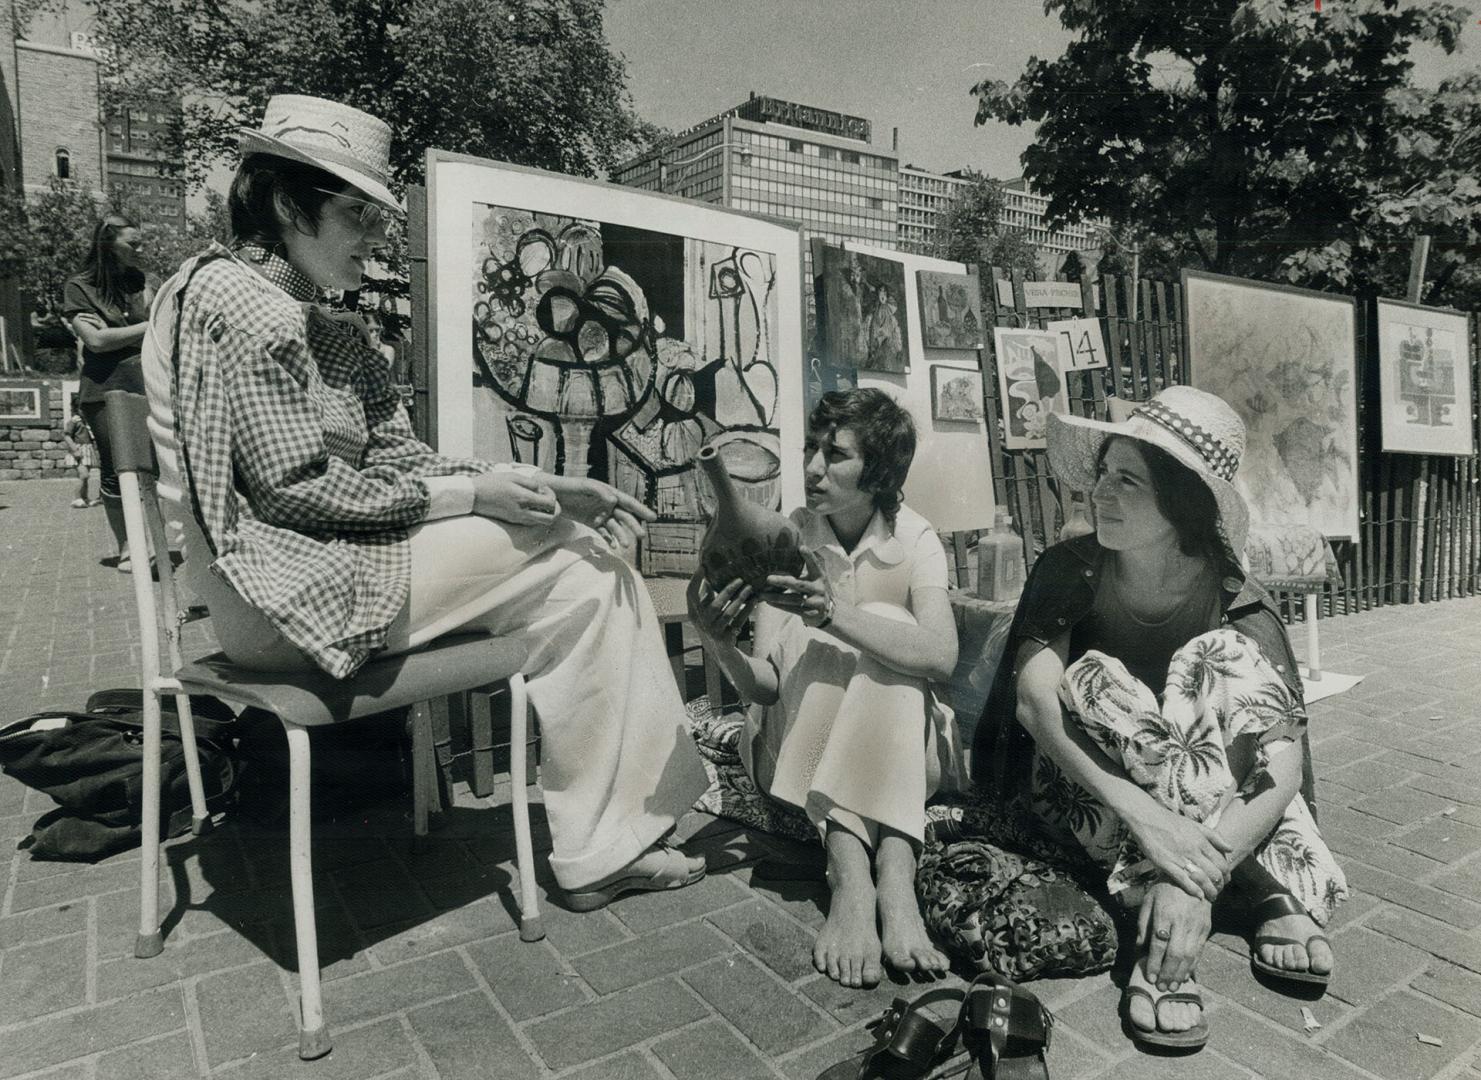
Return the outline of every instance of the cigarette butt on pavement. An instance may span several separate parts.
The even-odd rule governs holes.
[[[1322,1025],[1318,1021],[1309,1007],[1302,1006],[1301,1011],[1304,1027],[1307,1032],[1311,1032],[1320,1029]]]
[[[1442,1047],[1443,1043],[1441,1039],[1431,1035],[1419,1031],[1416,1035],[1416,1039],[1423,1044],[1436,1047]]]

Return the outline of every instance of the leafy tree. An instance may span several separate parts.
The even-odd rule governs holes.
[[[1436,217],[1470,221],[1477,195],[1443,166],[1445,149],[1474,138],[1474,110],[1463,120],[1445,113],[1457,95],[1475,102],[1474,83],[1430,97],[1412,87],[1410,47],[1421,41],[1452,51],[1469,12],[1443,0],[1344,0],[1316,12],[1308,0],[1221,0],[1173,5],[1157,0],[1045,0],[1075,37],[1058,60],[1031,59],[1017,81],[978,83],[978,122],[1037,123],[1036,141],[1023,154],[1024,171],[1035,189],[1049,195],[1052,225],[1103,216],[1116,228],[1135,227],[1158,257],[1223,272],[1349,285],[1374,279],[1376,264],[1395,257],[1387,236],[1430,226]]]
[[[1008,271],[1019,270],[1028,278],[1037,277],[1040,271],[1037,252],[1023,231],[1002,225],[1001,219],[1005,204],[1004,185],[999,181],[974,172],[968,174],[970,182],[959,190],[956,196],[938,218],[934,248],[928,254],[954,261],[979,264],[984,267],[998,266]]]
[[[0,252],[6,252],[8,264],[21,287],[21,291],[44,317],[54,317],[61,309],[63,287],[67,279],[82,269],[100,209],[83,186],[54,178],[46,189],[27,198],[20,193],[7,191],[0,198],[6,208],[0,216]]]
[[[632,112],[623,59],[612,51],[604,35],[600,0],[97,0],[96,29],[107,47],[105,103],[111,110],[162,92],[186,102],[173,135],[196,181],[213,158],[235,147],[237,128],[256,124],[269,95],[282,92],[306,93],[344,101],[385,119],[393,126],[392,169],[401,181],[417,181],[422,176],[424,148],[436,147],[583,175],[595,175],[620,161],[629,147],[651,134]]]

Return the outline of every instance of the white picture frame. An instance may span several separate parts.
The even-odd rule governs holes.
[[[1381,298],[1377,301],[1381,439],[1383,452],[1467,456],[1475,454],[1470,353],[1470,317],[1464,312]]]
[[[1253,519],[1272,526],[1290,522],[1309,524],[1330,539],[1357,539],[1359,530],[1356,375],[1357,306],[1351,297],[1184,269],[1182,276],[1188,382],[1227,400],[1245,422],[1248,438],[1235,483],[1249,504]]]
[[[431,149],[426,158],[431,429],[441,452],[498,461],[527,461],[542,468],[596,474],[647,501],[660,515],[639,555],[644,574],[688,574],[694,567],[711,496],[692,460],[702,443],[723,440],[743,467],[758,467],[743,488],[757,501],[785,512],[803,504],[804,372],[800,229],[772,219],[627,187]]]

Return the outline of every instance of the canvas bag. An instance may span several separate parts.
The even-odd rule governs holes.
[[[20,846],[37,859],[94,861],[139,843],[143,784],[143,716],[140,690],[109,690],[93,694],[82,713],[53,711],[36,714],[0,727],[0,769],[28,786],[49,794],[60,805],[40,817]],[[191,697],[207,810],[220,809],[234,791],[236,775],[229,733],[234,714],[219,700],[204,695]],[[161,746],[161,837],[178,836],[190,828],[192,814],[181,738],[173,698],[162,701]]]

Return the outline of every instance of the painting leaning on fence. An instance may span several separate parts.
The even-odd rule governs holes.
[[[1235,408],[1248,428],[1249,440],[1237,483],[1256,520],[1275,525],[1288,522],[1307,523],[1329,538],[1358,537],[1357,405],[1355,395],[1356,318],[1353,298],[1186,270],[1183,274],[1190,384],[1219,396]]]

